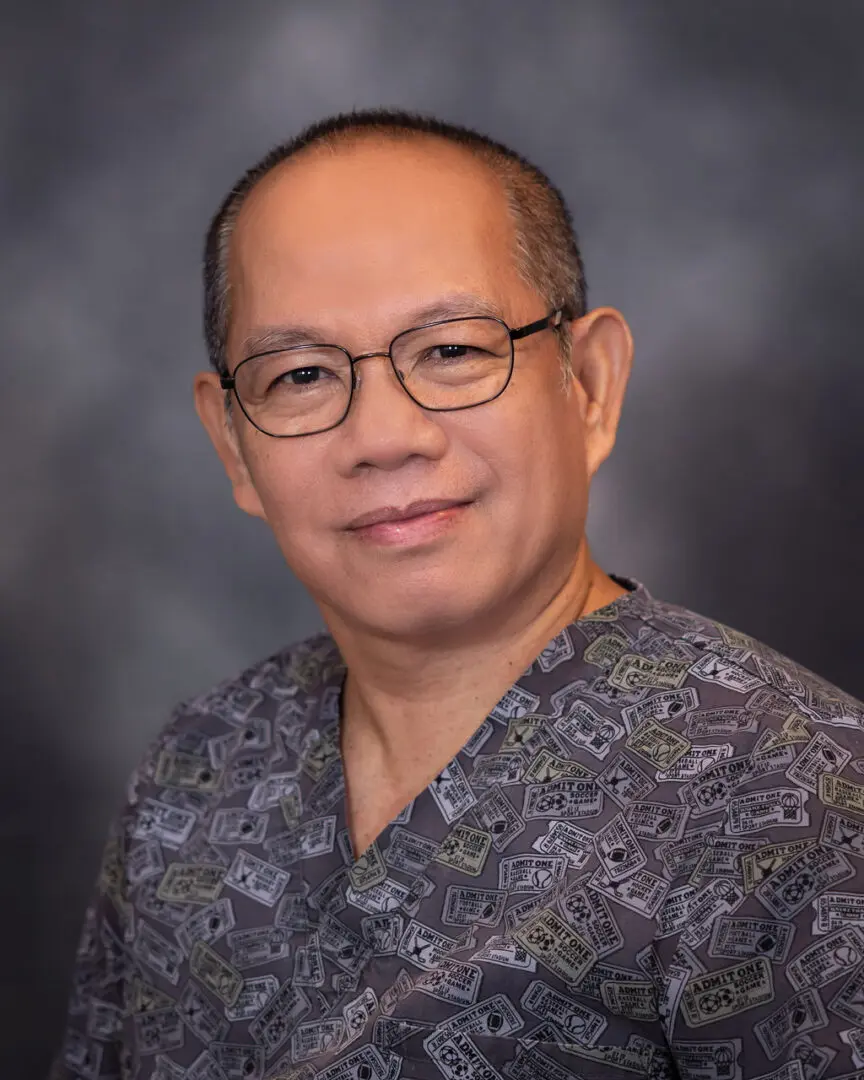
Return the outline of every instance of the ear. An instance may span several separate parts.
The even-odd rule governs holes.
[[[221,388],[219,375],[213,372],[200,372],[195,377],[193,390],[196,411],[216,450],[231,483],[235,500],[239,508],[249,514],[267,520],[243,454],[234,421],[245,424],[246,420],[233,399],[226,406],[226,392]]]
[[[571,324],[571,358],[572,376],[582,407],[588,476],[592,477],[613,449],[624,396],[632,365],[633,345],[631,333],[623,316],[615,308],[597,308]]]

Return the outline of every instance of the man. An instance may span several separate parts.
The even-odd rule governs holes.
[[[242,179],[213,220],[206,255],[206,330],[214,371],[196,377],[196,408],[226,468],[239,507],[269,523],[289,565],[317,601],[330,632],[283,651],[180,708],[135,775],[84,930],[58,1077],[260,1078],[535,1077],[811,1078],[850,1075],[864,1063],[864,750],[862,705],[748,637],[651,597],[643,586],[602,572],[584,539],[589,482],[612,448],[631,361],[631,336],[620,313],[586,309],[582,264],[563,199],[542,173],[508,149],[466,130],[398,113],[360,113],[325,121],[274,152]]]

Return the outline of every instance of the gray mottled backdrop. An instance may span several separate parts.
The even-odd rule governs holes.
[[[604,565],[641,577],[655,592],[748,630],[863,696],[861,613],[864,591],[862,280],[864,276],[864,5],[861,1],[521,0],[298,2],[6,2],[0,29],[2,396],[2,782],[1,1076],[41,1077],[59,1033],[74,942],[103,836],[128,772],[175,702],[319,624],[312,605],[286,571],[265,528],[239,515],[191,408],[190,377],[205,360],[199,333],[199,251],[208,215],[239,172],[272,144],[324,113],[387,103],[432,111],[508,140],[547,169],[571,200],[585,248],[592,300],[622,307],[636,332],[637,363],[619,447],[595,488],[592,537]]]

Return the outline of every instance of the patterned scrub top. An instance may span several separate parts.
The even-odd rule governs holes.
[[[654,598],[641,585],[620,578],[628,594],[562,630],[512,686],[456,756],[355,862],[348,838],[338,727],[344,668],[332,638],[323,634],[282,652],[178,709],[130,783],[127,806],[112,831],[78,951],[67,1031],[51,1077],[81,1080],[396,1080],[401,1077],[459,1080],[673,1080],[836,1080],[864,1075],[864,706],[751,638]]]

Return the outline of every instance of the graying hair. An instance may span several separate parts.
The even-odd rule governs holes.
[[[562,308],[567,319],[578,318],[586,312],[586,285],[583,264],[571,215],[562,194],[543,171],[510,148],[471,129],[409,112],[375,109],[336,115],[311,125],[293,139],[275,147],[244,174],[223,201],[207,230],[204,263],[204,331],[211,364],[221,375],[228,372],[226,349],[230,317],[229,246],[239,212],[252,189],[269,171],[305,150],[317,146],[333,146],[369,135],[385,138],[441,138],[466,150],[489,167],[503,185],[514,224],[516,266],[521,278],[543,298],[549,310]],[[564,322],[557,333],[565,382],[570,370],[569,336]]]

